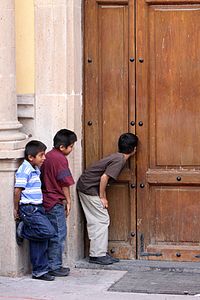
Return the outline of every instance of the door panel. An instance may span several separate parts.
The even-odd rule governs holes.
[[[198,221],[200,202],[199,194],[200,190],[200,165],[198,155],[200,144],[199,132],[200,128],[200,107],[199,103],[200,95],[200,75],[199,71],[200,63],[200,1],[137,1],[136,34],[137,61],[136,74],[137,124],[141,119],[144,125],[136,127],[140,142],[138,153],[137,167],[138,189],[137,197],[138,205],[138,258],[171,260],[194,261],[199,260],[198,256],[200,252]]]
[[[118,139],[120,133],[128,129],[128,70],[128,43],[126,42],[128,38],[128,28],[127,15],[128,11],[127,6],[99,5],[98,10],[99,27],[98,33],[99,37],[98,62],[99,66],[98,70],[99,88],[99,93],[98,95],[100,107],[101,121],[100,136],[102,140],[101,144],[102,148],[101,155],[104,156],[109,154],[117,149],[113,147]]]
[[[130,200],[133,195],[130,194],[130,188],[129,183],[122,183],[120,182],[112,186],[108,187],[108,193],[107,191],[109,202],[109,211],[111,222],[109,230],[109,249],[111,253],[117,255],[117,257],[121,257],[125,259],[136,258],[136,253],[135,244],[130,242],[135,239],[135,232],[134,227],[131,223],[131,219],[135,221],[135,210]]]
[[[195,9],[179,5],[178,7],[168,6],[167,8],[156,6],[149,8],[150,26],[149,32],[155,33],[148,37],[151,45],[149,54],[151,58],[150,64],[151,74],[150,99],[155,99],[151,106],[150,117],[151,117],[150,126],[150,132],[154,134],[156,143],[153,150],[154,154],[152,165],[154,164],[162,166],[169,165],[173,166],[182,165],[188,166],[199,165],[198,150],[200,146],[200,141],[196,137],[200,129],[200,122],[194,122],[199,119],[200,108],[199,103],[200,87],[199,80],[200,80],[198,59],[199,53],[200,39],[199,8],[195,5]],[[175,140],[175,147],[168,147]],[[184,139],[182,135],[184,127]],[[157,154],[155,153],[156,148]]]
[[[95,161],[105,156],[117,151],[117,142],[120,135],[125,132],[134,132],[134,123],[129,123],[135,120],[135,64],[134,59],[129,60],[129,54],[133,59],[135,55],[134,34],[134,5],[133,1],[103,1],[89,0],[85,2],[85,51],[84,55],[85,81],[84,107],[85,159],[86,167]],[[128,162],[119,179],[114,185],[108,187],[109,212],[111,216],[111,223],[109,233],[109,248],[113,254],[123,258],[134,258],[136,246],[135,235],[129,233],[136,231],[135,198],[135,190],[129,187],[135,182],[135,165],[133,159]]]

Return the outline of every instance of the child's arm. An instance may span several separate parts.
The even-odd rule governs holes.
[[[63,192],[65,196],[66,202],[66,206],[65,208],[66,212],[66,216],[68,216],[70,212],[71,208],[71,203],[70,188],[68,187],[62,187]]]
[[[17,186],[14,190],[14,212],[13,212],[15,220],[19,218],[19,203],[21,195],[22,189],[23,188],[19,188]]]
[[[99,196],[104,207],[104,208],[108,208],[108,202],[106,196],[106,187],[108,183],[108,181],[110,177],[104,173],[101,177],[100,180],[99,192]]]

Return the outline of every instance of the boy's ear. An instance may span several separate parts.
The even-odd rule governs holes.
[[[66,148],[64,146],[64,145],[60,145],[59,148],[60,152],[61,151]]]
[[[32,161],[34,157],[32,155],[28,155],[28,161]]]

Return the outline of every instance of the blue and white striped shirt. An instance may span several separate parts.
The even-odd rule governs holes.
[[[15,183],[15,187],[22,188],[20,203],[21,204],[36,204],[34,205],[40,204],[44,201],[43,200],[41,188],[40,171],[38,167],[33,168],[33,166],[26,160],[24,160],[24,161],[18,169],[15,175],[15,179],[16,179]]]

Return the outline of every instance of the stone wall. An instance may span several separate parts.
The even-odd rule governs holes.
[[[14,0],[0,0],[1,25],[0,62],[0,114],[1,118],[0,125],[0,181],[2,185],[0,196],[0,275],[13,276],[30,272],[29,255],[27,242],[21,247],[17,246],[15,239],[15,223],[13,217],[13,201],[14,173],[23,159],[24,147],[30,137],[41,140],[48,146],[48,151],[52,146],[52,139],[58,129],[67,128],[76,132],[78,139],[73,152],[69,155],[69,162],[75,181],[77,180],[82,168],[82,149],[81,144],[82,130],[82,15],[81,0],[34,0],[35,16],[35,93],[31,95],[16,95],[15,82],[15,56],[14,33]],[[72,210],[68,222],[68,237],[65,249],[64,262],[72,266],[78,258],[83,257],[84,246],[83,237],[83,220],[74,185],[71,190],[72,198]]]
[[[50,150],[52,146],[52,139],[58,129],[67,128],[76,132],[78,139],[73,151],[68,157],[70,165],[75,181],[77,180],[82,168],[82,150],[81,146],[82,130],[82,32],[82,13],[81,0],[35,0],[35,51],[36,55],[35,59],[36,63],[35,70],[36,75],[35,82],[35,136],[45,142]],[[78,258],[83,256],[83,251],[84,247],[83,240],[83,223],[75,188],[72,188],[72,210],[68,222],[68,239],[65,251],[65,260],[71,265]]]

